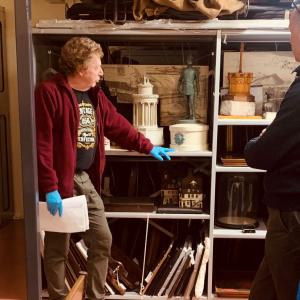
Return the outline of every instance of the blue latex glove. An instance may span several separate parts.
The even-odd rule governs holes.
[[[152,150],[150,152],[151,155],[158,160],[163,161],[165,157],[168,161],[169,160],[171,159],[169,155],[166,153],[170,152],[174,152],[174,149],[170,148],[167,148],[158,146],[154,146]]]
[[[46,199],[48,211],[54,216],[58,210],[58,212],[60,217],[62,216],[63,209],[61,196],[57,190],[47,193],[46,194]]]
[[[300,300],[300,281],[299,281],[297,294],[296,299],[296,300]]]

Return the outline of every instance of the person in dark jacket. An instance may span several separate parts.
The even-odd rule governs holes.
[[[297,77],[291,85],[286,94],[275,119],[259,136],[249,141],[245,148],[245,157],[249,166],[266,170],[264,181],[264,194],[263,201],[267,205],[269,216],[267,226],[267,233],[265,241],[265,255],[253,282],[250,292],[249,300],[295,300],[300,276],[300,76],[300,66],[295,69]],[[291,45],[296,61],[300,62],[300,3],[293,2],[294,9],[291,13],[290,18]]]
[[[104,74],[101,66],[102,48],[97,42],[85,37],[73,37],[62,47],[60,61],[61,72],[55,75],[52,79],[40,82],[35,91],[37,151],[39,192],[41,201],[46,201],[49,212],[53,215],[58,214],[63,215],[63,203],[62,199],[82,194],[86,196],[88,208],[90,229],[83,233],[82,236],[88,248],[88,256],[87,265],[88,271],[86,292],[88,299],[104,299],[105,292],[104,288],[112,239],[105,215],[103,202],[100,197],[101,178],[105,164],[104,136],[117,143],[124,148],[151,155],[160,160],[170,159],[168,154],[172,149],[160,147],[153,147],[152,143],[134,128],[115,108],[96,84]],[[70,235],[66,233],[46,232],[44,240],[44,266],[50,299],[65,299],[67,292],[65,288],[65,264],[68,252]]]

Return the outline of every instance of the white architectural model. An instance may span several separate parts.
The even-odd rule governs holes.
[[[162,205],[166,206],[171,205],[169,206],[174,206],[178,207],[178,193],[179,193],[178,189],[178,185],[175,179],[170,177],[171,176],[167,173],[164,173],[162,179],[163,177],[161,188],[161,193]]]
[[[148,77],[144,76],[142,83],[138,84],[138,93],[133,95],[133,125],[148,138],[149,138],[154,145],[164,145],[163,134],[163,128],[159,128],[157,124],[157,113],[158,95],[153,94],[153,86],[150,82]]]
[[[182,208],[193,208],[202,209],[203,207],[203,198],[202,183],[202,179],[192,175],[189,175],[183,179],[181,185],[179,192],[179,207]]]

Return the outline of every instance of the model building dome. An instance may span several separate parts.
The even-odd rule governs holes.
[[[153,86],[150,82],[148,77],[144,76],[143,78],[143,82],[139,83],[138,86],[138,94],[145,95],[152,95],[153,93]]]

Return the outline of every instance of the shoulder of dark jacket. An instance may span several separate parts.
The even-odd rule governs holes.
[[[296,76],[299,77],[300,75],[300,65],[296,67],[292,72],[292,73],[296,73]]]

